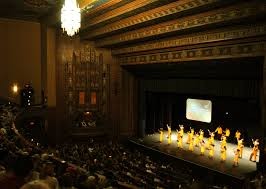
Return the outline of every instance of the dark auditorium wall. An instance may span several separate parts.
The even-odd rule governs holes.
[[[19,97],[13,95],[11,89],[11,85],[15,82],[19,85],[20,89],[26,82],[31,82],[35,90],[35,94],[37,99],[39,99],[41,95],[41,55],[40,24],[35,22],[22,21],[16,20],[4,19],[0,18],[0,55],[1,59],[0,80],[1,81],[0,88],[0,97],[9,98],[19,103]]]

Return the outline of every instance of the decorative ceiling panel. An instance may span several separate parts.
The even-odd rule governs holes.
[[[0,17],[27,20],[38,21],[41,17],[51,13],[51,9],[52,10],[56,9],[61,6],[61,1],[63,0],[1,0],[0,3]]]

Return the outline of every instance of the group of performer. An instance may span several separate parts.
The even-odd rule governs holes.
[[[211,132],[212,131],[208,130],[209,137],[205,142],[204,137],[204,132],[201,128],[198,132],[195,132],[193,128],[189,128],[191,129],[187,132],[186,144],[188,144],[188,150],[192,152],[194,151],[194,147],[196,147],[200,148],[200,155],[204,156],[205,152],[205,149],[209,150],[208,156],[211,160],[212,159],[214,155],[214,148],[215,144],[214,143],[215,139],[214,139],[216,132],[218,136],[218,140],[220,140],[220,156],[221,162],[222,162],[226,161],[227,147],[227,139],[230,135],[230,131],[227,127],[224,131],[221,126],[218,126],[215,131]],[[244,140],[245,139],[241,138],[241,134],[240,131],[236,130],[235,135],[237,146],[235,150],[234,151],[234,155],[233,166],[238,166],[239,164],[239,158],[242,158],[243,154],[244,144]],[[259,141],[258,139],[254,140],[252,138],[253,147],[249,160],[252,161],[256,162],[259,150]],[[179,129],[176,129],[177,133],[177,146],[182,149],[183,147],[184,126],[183,125],[179,125]],[[172,131],[171,126],[167,124],[167,143],[170,144],[172,143]],[[163,138],[164,132],[163,128],[160,128],[159,133],[160,131],[160,142],[163,142]]]

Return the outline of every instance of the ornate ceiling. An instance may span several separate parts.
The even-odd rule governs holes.
[[[52,12],[57,6],[61,4],[61,0],[1,0],[0,3],[0,17],[8,18],[12,18],[26,20],[30,20],[37,21],[43,17],[44,16]]]

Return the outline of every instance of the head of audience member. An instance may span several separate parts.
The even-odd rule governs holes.
[[[48,176],[54,176],[55,172],[54,171],[54,166],[53,162],[49,161],[45,161],[43,164],[43,165],[40,171],[41,173],[40,177],[42,178],[46,178]]]
[[[16,160],[13,165],[12,170],[17,177],[22,177],[24,178],[29,175],[33,168],[33,163],[30,157],[28,156],[26,156],[20,155]]]
[[[34,180],[36,181],[32,181],[23,185],[21,188],[22,189],[50,189],[50,187],[44,182],[46,181],[38,180]]]

